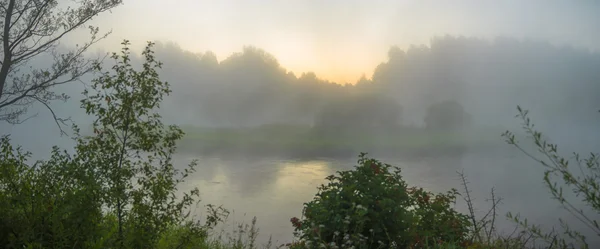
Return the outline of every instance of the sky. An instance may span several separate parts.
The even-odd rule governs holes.
[[[376,66],[387,59],[387,53],[392,45],[405,49],[412,45],[428,45],[433,37],[451,35],[491,39],[501,36],[507,36],[522,39],[548,41],[555,44],[574,46],[600,52],[600,14],[600,2],[592,1],[526,1],[505,0],[501,1],[395,1],[373,0],[366,1],[350,0],[214,0],[124,0],[124,4],[111,12],[102,14],[91,23],[105,31],[112,30],[112,34],[95,48],[102,50],[115,51],[120,49],[120,41],[127,39],[140,48],[148,41],[176,42],[185,50],[199,53],[214,51],[220,61],[248,45],[263,49],[275,56],[283,67],[299,75],[303,72],[313,71],[321,78],[340,83],[357,81],[363,74],[370,78]],[[71,42],[79,41],[76,37]]]

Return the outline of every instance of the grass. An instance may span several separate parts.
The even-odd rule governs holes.
[[[468,146],[482,146],[497,143],[497,138],[489,135],[489,128],[477,129],[470,130],[468,137],[465,132],[449,131],[434,131],[418,128],[398,128],[385,131],[377,130],[356,132],[352,131],[340,131],[336,130],[320,131],[309,126],[293,125],[270,125],[261,127],[245,128],[212,128],[188,126],[182,127],[186,134],[180,144],[181,151],[202,154],[220,152],[231,154],[238,152],[257,155],[286,155],[290,154],[316,156],[352,156],[361,151],[379,152],[391,154],[396,154],[402,152],[409,154],[417,154],[425,151],[436,150],[436,153],[448,150],[453,150]]]
[[[255,216],[249,224],[243,223],[234,223],[232,229],[228,232],[225,227],[218,230],[210,230],[199,233],[194,233],[184,226],[172,226],[160,240],[158,248],[161,249],[182,248],[191,249],[234,249],[283,248],[284,245],[274,246],[271,239],[265,244],[259,245],[257,238],[259,231],[256,225],[257,219]],[[226,225],[228,216],[227,215],[220,223]]]

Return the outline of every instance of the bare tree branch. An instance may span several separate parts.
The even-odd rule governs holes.
[[[19,90],[13,92],[13,95],[18,95],[12,98],[4,100],[0,100],[0,110],[5,107],[16,103],[24,98],[31,97],[30,93],[39,90],[43,88],[48,88],[72,82],[77,80],[83,75],[87,73],[92,70],[91,65],[88,63],[80,65],[86,70],[81,72],[73,74],[72,76],[66,79],[61,81],[57,81],[61,76],[66,75],[69,71],[73,71],[68,66],[76,63],[75,60],[81,57],[83,52],[85,51],[98,40],[93,43],[89,43],[81,49],[64,63],[64,66],[60,67],[52,76],[46,79],[41,82],[34,82],[34,84],[30,84],[27,89]]]
[[[52,115],[54,120],[60,131],[61,135],[67,135],[67,134],[62,128],[61,124],[66,124],[66,121],[70,120],[70,118],[61,118],[57,117],[57,116],[53,110],[49,105],[49,104],[44,101],[38,97],[34,95],[30,95],[32,96],[27,96],[36,100],[41,103],[49,110]]]
[[[0,121],[12,123],[21,123],[20,117],[26,114],[29,107],[36,102],[42,103],[50,112],[64,135],[61,124],[64,119],[59,118],[51,107],[51,102],[56,100],[67,101],[68,95],[54,92],[53,87],[72,82],[81,81],[80,77],[91,71],[99,59],[84,59],[84,53],[93,45],[107,36],[110,32],[98,36],[99,28],[89,26],[90,32],[90,39],[69,51],[59,52],[60,41],[68,34],[80,28],[99,14],[109,10],[121,4],[123,0],[79,0],[70,2],[68,7],[64,7],[56,0],[5,0],[9,4],[0,6],[0,36],[2,47],[0,54],[3,58],[0,61]],[[54,56],[53,62],[43,68],[35,67],[30,63],[44,54],[50,54]]]

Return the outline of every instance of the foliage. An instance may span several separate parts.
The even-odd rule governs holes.
[[[67,101],[68,95],[51,91],[54,87],[79,80],[82,75],[92,71],[95,60],[85,59],[83,55],[89,48],[107,35],[98,36],[99,29],[90,25],[90,40],[69,51],[60,52],[58,47],[62,38],[76,30],[85,26],[92,18],[121,4],[122,0],[98,0],[70,1],[67,8],[56,0],[4,0],[0,5],[0,39],[3,45],[0,51],[2,58],[0,62],[0,121],[6,121],[12,123],[18,123],[23,121],[21,117],[33,103],[39,102],[49,109],[57,123],[64,120],[55,115],[50,106],[50,102],[57,100]],[[53,63],[44,68],[34,68],[29,72],[23,72],[21,69],[33,66],[33,62],[46,54],[52,56]]]
[[[291,221],[298,237],[303,245],[310,248],[324,246],[364,248],[405,248],[410,247],[421,248],[427,245],[449,242],[466,243],[470,225],[467,216],[458,213],[452,207],[458,193],[454,189],[445,194],[435,194],[416,187],[409,188],[402,178],[400,169],[366,157],[364,153],[359,156],[358,165],[354,170],[342,171],[327,177],[328,183],[319,187],[319,191],[313,201],[304,204],[303,219],[292,218]]]
[[[0,146],[2,150],[0,157],[0,219],[0,244],[9,248],[21,248],[25,246],[35,248],[62,248],[80,246],[90,247],[100,244],[102,233],[101,223],[103,219],[100,198],[100,184],[93,174],[92,170],[81,167],[76,159],[55,147],[49,160],[36,162],[33,166],[25,164],[31,153],[25,153],[19,148],[13,148],[8,137],[3,137]]]
[[[87,113],[97,117],[93,124],[94,131],[99,135],[79,139],[78,151],[80,156],[85,158],[86,166],[97,169],[98,177],[104,181],[103,190],[106,194],[105,203],[107,208],[116,215],[118,224],[117,240],[121,247],[145,248],[154,247],[160,234],[170,225],[181,223],[186,216],[185,208],[193,204],[193,197],[198,195],[197,188],[186,194],[181,198],[176,198],[177,185],[194,170],[195,162],[182,172],[175,169],[172,163],[172,156],[176,148],[176,141],[182,137],[183,133],[177,126],[164,127],[156,111],[164,95],[170,92],[168,83],[159,80],[156,70],[161,64],[155,61],[150,42],[142,54],[147,58],[140,71],[135,71],[130,64],[128,44],[126,40],[121,55],[115,53],[111,56],[116,62],[114,73],[106,72],[94,81],[92,87],[95,91],[92,95],[86,90],[82,106]],[[98,65],[97,70],[102,70]]]
[[[551,194],[552,198],[556,200],[568,211],[596,235],[600,237],[600,227],[594,216],[600,214],[600,166],[598,154],[592,153],[586,158],[581,157],[578,153],[574,153],[571,159],[561,156],[558,151],[558,145],[547,141],[531,122],[527,110],[517,107],[519,113],[517,117],[521,119],[524,130],[533,142],[541,157],[536,156],[523,148],[513,133],[507,131],[503,134],[508,144],[512,145],[540,164],[545,168],[544,177],[544,182]],[[562,236],[558,231],[544,232],[539,226],[528,224],[526,219],[522,219],[517,215],[509,213],[508,217],[512,219],[535,238],[540,239],[557,248],[573,248],[577,245],[582,248],[589,248],[586,238],[580,232],[572,230],[566,222],[559,218],[563,231]],[[570,188],[577,199],[573,199],[563,192],[563,186]],[[591,210],[587,212],[577,207],[576,201],[580,201]]]
[[[427,113],[424,121],[427,128],[432,129],[437,129],[454,130],[459,129],[465,126],[470,122],[471,116],[467,113],[465,111],[462,105],[455,101],[446,101],[433,104],[427,109]]]
[[[10,248],[156,248],[161,240],[170,229],[178,226],[186,231],[185,236],[196,239],[206,237],[206,231],[220,221],[220,208],[209,207],[209,218],[204,225],[187,220],[190,208],[198,194],[197,189],[178,197],[177,186],[194,170],[195,162],[183,171],[175,169],[172,163],[172,155],[183,132],[176,126],[165,127],[156,111],[163,96],[170,92],[168,84],[159,80],[156,70],[161,64],[154,60],[151,42],[142,53],[146,59],[141,71],[135,71],[129,63],[129,44],[126,40],[121,54],[112,54],[115,61],[114,72],[103,72],[101,77],[94,80],[92,87],[93,93],[86,91],[82,106],[88,113],[97,117],[93,125],[96,134],[92,136],[78,136],[74,155],[69,155],[55,147],[49,160],[26,165],[29,154],[11,146],[8,137],[3,137],[1,143],[2,153],[0,157],[0,210],[2,214],[0,226],[0,243]],[[183,244],[192,240],[182,239]],[[98,65],[95,70],[102,71]]]

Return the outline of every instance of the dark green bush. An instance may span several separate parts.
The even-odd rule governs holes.
[[[125,40],[122,53],[111,56],[116,62],[111,72],[104,72],[98,65],[95,70],[102,75],[93,81],[90,92],[84,91],[85,98],[80,102],[86,113],[95,117],[92,136],[82,136],[75,126],[77,144],[73,156],[61,151],[55,147],[49,160],[28,164],[30,154],[12,146],[8,136],[1,137],[0,145],[0,247],[5,248],[156,248],[165,234],[180,226],[187,232],[177,234],[197,239],[205,235],[204,230],[213,227],[213,223],[202,225],[188,222],[189,208],[193,206],[198,195],[198,189],[185,193],[182,198],[177,197],[178,186],[194,169],[195,161],[183,170],[175,169],[172,159],[177,143],[184,133],[176,126],[165,126],[156,112],[163,97],[170,92],[169,85],[159,79],[156,69],[162,64],[154,60],[151,42],[143,52],[145,59],[141,71],[136,71],[130,63],[129,43]]]
[[[32,165],[25,164],[31,154],[23,152],[20,148],[13,148],[8,137],[3,137],[0,142],[1,153],[0,158],[0,221],[0,244],[8,248],[19,248],[25,247],[41,248],[91,247],[91,241],[100,241],[101,235],[102,212],[100,198],[100,184],[93,176],[92,172],[85,168],[79,166],[76,161],[67,154],[55,148],[50,159],[46,161],[39,161]]]
[[[305,204],[302,220],[295,217],[290,220],[295,228],[295,234],[304,246],[310,248],[328,247],[381,248],[392,248],[423,247],[428,245],[451,242],[462,244],[467,242],[470,224],[467,217],[451,208],[458,194],[455,189],[445,194],[434,194],[420,188],[408,187],[402,178],[400,169],[369,158],[364,153],[359,156],[358,165],[354,170],[340,171],[335,175],[327,176],[328,184],[319,186],[319,191],[313,200]]]

